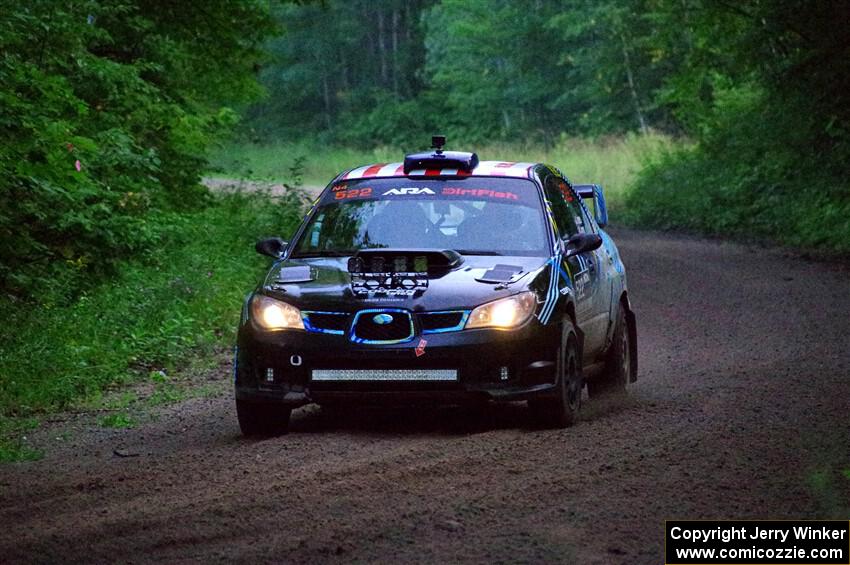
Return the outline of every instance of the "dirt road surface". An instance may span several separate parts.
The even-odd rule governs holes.
[[[253,442],[240,437],[223,367],[221,394],[164,408],[133,430],[106,430],[91,422],[77,423],[68,440],[58,441],[61,426],[40,433],[45,460],[0,466],[0,562],[110,561],[383,562],[518,561],[581,563],[662,563],[664,519],[850,518],[850,280],[847,266],[814,262],[769,250],[660,234],[617,230],[639,323],[641,373],[628,401],[610,404],[586,403],[581,421],[567,430],[537,430],[531,425],[524,405],[512,404],[473,414],[451,409],[325,413],[313,406],[296,412],[290,435]]]

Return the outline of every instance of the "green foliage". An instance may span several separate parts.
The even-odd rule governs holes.
[[[686,38],[682,31],[661,31],[669,3],[652,0],[583,0],[566,4],[536,0],[353,1],[332,0],[304,5],[283,4],[275,13],[285,33],[269,44],[274,57],[262,75],[270,97],[248,111],[251,141],[304,136],[305,131],[322,142],[373,147],[387,144],[403,145],[437,132],[447,133],[456,143],[491,142],[495,139],[551,144],[566,132],[570,137],[655,129],[677,132],[668,102],[660,97],[665,77],[681,62]]]
[[[9,438],[0,438],[0,463],[8,462],[31,461],[38,460],[43,457],[43,453],[26,445],[22,439],[17,437],[11,437]]]
[[[324,2],[284,3],[276,6],[275,14],[285,34],[271,41],[268,46],[273,60],[262,72],[262,80],[271,95],[262,104],[251,107],[247,114],[252,138],[302,138],[307,131],[312,135],[319,131],[323,141],[389,142],[402,139],[401,132],[415,130],[423,115],[414,111],[420,108],[412,104],[422,89],[421,65],[424,58],[420,17],[432,0],[329,0]]]
[[[98,423],[101,427],[121,429],[127,429],[135,427],[136,423],[134,419],[127,414],[118,412],[106,415],[98,419]]]
[[[850,26],[850,4],[836,0],[745,0],[737,2],[638,0],[578,0],[567,3],[532,0],[444,0],[403,4],[393,0],[366,3],[331,0],[320,4],[283,6],[276,14],[286,32],[270,45],[277,56],[263,74],[271,98],[251,110],[256,140],[296,137],[298,145],[305,136],[322,146],[321,156],[349,154],[341,145],[367,147],[374,155],[389,153],[381,147],[419,148],[431,133],[448,133],[452,147],[490,146],[501,141],[547,149],[567,138],[656,131],[688,136],[684,149],[659,156],[640,178],[629,206],[630,219],[643,225],[692,229],[717,234],[752,234],[795,244],[841,249],[848,247],[846,170],[850,161],[850,47],[845,30]],[[785,205],[804,185],[811,196],[808,210],[791,212]],[[265,149],[249,148],[245,158],[267,173],[273,158],[254,158]],[[338,170],[356,162],[394,160],[395,156],[338,163]],[[328,171],[311,182],[322,185],[334,172]]]
[[[63,407],[80,398],[97,396],[104,388],[146,375],[155,382],[186,364],[187,354],[208,355],[216,348],[232,344],[244,293],[255,283],[266,262],[252,251],[254,242],[261,237],[276,234],[289,237],[304,210],[294,195],[281,202],[271,202],[267,196],[234,194],[217,197],[205,209],[180,213],[161,213],[156,219],[160,244],[143,260],[128,260],[117,265],[115,276],[107,283],[89,289],[73,300],[48,302],[38,306],[22,303],[3,303],[0,315],[5,322],[0,335],[0,356],[3,360],[3,370],[0,374],[0,420],[4,416],[24,416]]]
[[[671,79],[666,97],[675,103],[675,112],[700,141],[695,147],[666,155],[642,173],[628,205],[634,222],[656,227],[682,227],[713,234],[759,236],[798,246],[815,247],[850,252],[850,192],[847,185],[847,172],[850,161],[850,45],[838,30],[850,26],[850,6],[840,2],[812,3],[774,0],[767,2],[744,2],[680,14],[690,16],[695,47],[688,56],[688,64]],[[718,28],[729,32],[718,35]]]
[[[549,103],[559,89],[562,76],[552,64],[553,54],[545,49],[553,40],[551,30],[544,25],[553,12],[552,4],[546,3],[542,9],[534,10],[530,1],[445,0],[430,10],[426,18],[428,33],[426,40],[427,57],[426,70],[431,85],[444,102],[443,129],[452,134],[475,140],[514,137],[525,139],[562,132],[566,125],[560,117],[549,110]]]
[[[7,462],[36,460],[41,458],[43,455],[41,451],[33,448],[27,443],[27,434],[38,426],[38,420],[32,417],[28,418],[7,419],[0,417],[0,463]]]
[[[234,123],[236,115],[223,104],[248,101],[260,91],[251,74],[262,40],[272,29],[272,23],[260,2],[231,3],[221,0],[195,5],[160,0],[142,2],[127,0],[59,3],[48,0],[0,0],[0,179],[0,291],[17,298],[48,293],[70,296],[99,274],[109,272],[124,257],[136,255],[162,243],[155,222],[164,212],[201,206],[207,197],[197,183],[208,143]]]

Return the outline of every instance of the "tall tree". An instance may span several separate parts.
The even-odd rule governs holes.
[[[0,191],[0,290],[23,294],[37,292],[39,287],[74,288],[73,282],[94,270],[103,270],[127,253],[141,251],[155,238],[155,230],[145,222],[150,209],[183,207],[203,200],[198,184],[208,142],[236,119],[228,104],[248,101],[260,91],[253,75],[265,39],[274,27],[262,2],[213,0],[199,4],[177,3],[165,0],[87,0],[62,4],[48,0],[0,0]]]

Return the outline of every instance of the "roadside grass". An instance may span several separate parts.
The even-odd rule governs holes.
[[[103,427],[107,428],[126,429],[135,427],[136,423],[135,419],[126,413],[119,412],[117,413],[108,414],[98,419],[98,424]]]
[[[636,177],[626,197],[623,216],[627,223],[645,228],[667,230],[672,229],[731,239],[766,242],[817,252],[824,256],[847,257],[850,252],[850,196],[847,191],[847,182],[836,178],[836,172],[819,168],[818,163],[790,159],[791,163],[766,154],[757,168],[749,164],[760,160],[758,155],[746,155],[743,148],[736,153],[694,145],[677,147],[655,153]],[[757,148],[746,148],[751,154]]]
[[[606,195],[615,208],[622,202],[625,192],[643,166],[644,161],[657,152],[671,147],[675,142],[667,137],[659,135],[629,135],[621,137],[611,137],[596,139],[564,138],[551,146],[513,143],[496,143],[484,146],[451,144],[449,148],[474,150],[484,160],[539,161],[558,167],[571,180],[578,183],[593,182],[602,184],[606,191]],[[259,144],[243,142],[226,146],[215,152],[210,159],[210,175],[236,178],[275,181],[288,176],[289,170],[299,158],[303,166],[303,183],[307,186],[324,186],[342,170],[369,163],[402,161],[405,150],[392,147],[364,149],[322,146],[314,142]]]
[[[263,193],[242,194],[216,194],[208,207],[192,212],[151,217],[161,230],[160,245],[143,258],[128,258],[112,279],[69,301],[45,297],[37,304],[0,301],[0,316],[5,322],[0,330],[0,461],[31,459],[39,456],[22,438],[49,412],[70,408],[106,408],[116,411],[99,419],[100,426],[129,427],[135,423],[126,410],[140,401],[153,406],[189,396],[187,381],[204,370],[220,369],[221,350],[232,346],[244,296],[255,285],[268,262],[252,250],[256,239],[269,235],[290,236],[303,212],[297,196],[276,200]],[[142,398],[125,386],[147,381],[152,390]]]

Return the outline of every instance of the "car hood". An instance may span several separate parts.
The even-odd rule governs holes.
[[[352,312],[365,308],[387,307],[408,309],[418,311],[432,311],[452,309],[470,309],[481,304],[517,293],[528,288],[546,265],[547,258],[541,257],[507,256],[464,256],[464,260],[458,267],[436,275],[428,276],[427,289],[416,293],[412,296],[357,296],[352,290],[347,257],[337,258],[304,258],[281,260],[271,268],[262,286],[263,293],[280,298],[304,310]],[[503,273],[501,266],[510,266],[515,273],[507,283],[482,281],[486,273],[498,265]]]

